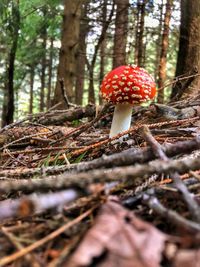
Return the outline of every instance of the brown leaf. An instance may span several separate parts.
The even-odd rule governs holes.
[[[188,266],[195,267],[199,267],[200,265],[200,249],[196,250],[182,250],[184,249],[180,250],[179,251],[176,256],[174,260],[174,262],[173,267],[190,267]]]
[[[90,266],[92,264],[99,267],[134,267],[155,267],[160,266],[161,256],[165,244],[166,236],[148,223],[141,220],[134,216],[132,212],[128,211],[116,202],[112,201],[109,201],[103,205],[96,219],[94,226],[89,231],[69,261],[66,265],[68,267]]]

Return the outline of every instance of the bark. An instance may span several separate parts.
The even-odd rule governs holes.
[[[101,84],[101,83],[104,77],[105,58],[106,42],[106,37],[102,42],[100,49],[100,66],[99,83],[99,89]],[[106,20],[107,16],[107,8],[108,0],[104,0],[103,4],[102,13],[103,27],[105,27]],[[102,98],[100,95],[99,100],[99,104],[102,104]]]
[[[8,57],[8,61],[6,73],[6,78],[4,94],[3,106],[2,117],[2,127],[9,124],[13,122],[14,112],[14,83],[15,63],[16,53],[17,49],[19,32],[20,24],[20,18],[19,5],[18,0],[17,2],[12,4],[12,17],[13,21],[12,22],[13,24],[11,28],[12,28],[10,33],[12,37],[12,41],[11,46]]]
[[[33,112],[33,96],[34,80],[35,73],[34,70],[34,66],[31,66],[30,71],[30,92],[29,107],[29,114],[32,114]]]
[[[135,30],[135,45],[134,60],[134,64],[138,65],[138,41],[139,27],[140,11],[138,7],[138,3],[137,5],[137,8],[136,13],[137,11],[136,16],[136,21],[135,25],[136,23]]]
[[[156,42],[156,52],[155,65],[154,76],[156,82],[158,78],[158,76],[159,65],[161,50],[161,41],[162,39],[160,33],[162,32],[163,22],[163,13],[164,5],[163,0],[162,0],[161,4],[159,6],[159,21],[158,32],[158,36]]]
[[[115,0],[115,4],[117,5],[116,15],[115,24],[114,45],[113,52],[113,68],[126,64],[126,46],[127,42],[128,22],[128,14],[129,0]]]
[[[47,26],[45,20],[44,18],[44,20],[41,31],[41,36],[43,41],[42,42],[42,52],[41,69],[41,81],[40,98],[40,110],[41,112],[44,111],[45,106],[44,101],[45,95],[44,90],[45,92],[45,83],[46,65],[46,55],[47,37]],[[45,7],[43,9],[43,15],[45,19],[47,12],[47,11]]]
[[[49,55],[48,72],[48,84],[47,89],[48,87],[47,96],[47,111],[50,108],[51,104],[51,96],[52,86],[52,82],[53,66],[53,51],[54,39],[55,38],[51,37],[50,42],[50,50]]]
[[[63,97],[61,93],[60,84],[60,79],[63,79],[65,88],[69,101],[74,101],[74,88],[75,74],[76,66],[77,52],[79,35],[81,11],[83,0],[64,0],[64,6],[63,24],[62,29],[61,46],[59,58],[59,63],[58,67],[57,80],[55,91],[54,100],[54,104],[55,104],[61,101],[63,102],[63,105],[59,106],[59,108],[63,108],[65,106],[64,104]]]
[[[85,1],[85,3],[82,10],[81,20],[79,38],[79,45],[77,58],[76,67],[76,75],[75,94],[75,103],[79,105],[82,105],[83,98],[84,82],[85,71],[86,59],[86,37],[88,33],[89,29],[89,19],[87,18],[87,14],[89,1]]]
[[[123,167],[119,167],[106,169],[97,169],[76,174],[64,172],[66,173],[59,175],[55,176],[51,176],[44,179],[27,179],[8,181],[1,181],[0,194],[7,194],[13,192],[21,191],[25,192],[44,191],[63,189],[70,188],[78,188],[84,190],[92,184],[115,182],[126,183],[133,187],[137,187],[147,181],[147,177],[157,174],[157,175],[166,174],[168,175],[172,172],[177,172],[183,174],[192,171],[199,170],[200,166],[200,156],[193,158],[183,158],[176,160],[171,160],[167,162],[161,160],[157,160],[150,163],[142,164],[138,164],[134,166]]]
[[[199,45],[200,41],[200,33],[199,29],[200,21],[200,1],[198,0],[188,1],[190,0],[181,0],[181,20],[180,33],[179,48],[177,64],[176,71],[176,77],[185,74],[189,74],[195,70],[200,71],[200,49]],[[178,99],[182,97],[182,96],[187,97],[188,94],[197,95],[200,89],[200,76],[197,76],[194,80],[190,85],[190,87],[183,87],[178,84],[173,88],[171,96],[172,99]]]
[[[143,66],[144,62],[144,39],[143,41],[144,36],[144,32],[145,14],[145,10],[147,2],[146,0],[141,1],[139,0],[137,2],[137,13],[136,18],[137,22],[136,27],[136,31],[135,50],[135,64],[139,66]]]
[[[167,53],[169,42],[169,28],[172,10],[173,0],[167,0],[166,7],[166,12],[165,10],[162,37],[161,50],[159,66],[158,77],[158,88],[163,88],[166,78],[166,71],[167,57]],[[158,91],[158,103],[163,103],[164,101],[164,89],[162,89]]]
[[[144,0],[140,5],[140,10],[141,14],[140,17],[139,29],[138,44],[138,66],[144,66],[144,28],[145,16],[145,12],[146,2],[148,2]]]
[[[95,99],[94,84],[94,69],[98,52],[101,45],[104,39],[109,25],[112,19],[112,18],[114,11],[114,2],[113,5],[112,5],[108,20],[106,22],[102,28],[102,30],[99,39],[95,48],[94,54],[92,59],[91,64],[87,64],[89,69],[89,87],[88,102],[91,103],[95,103]]]

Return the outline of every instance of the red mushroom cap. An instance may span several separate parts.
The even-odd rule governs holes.
[[[121,66],[116,68],[108,73],[104,78],[102,82],[101,89],[101,95],[105,100],[114,104],[119,103],[128,103],[132,104],[145,102],[155,97],[156,91],[156,86],[153,77],[144,69],[135,65],[130,65],[128,66]]]

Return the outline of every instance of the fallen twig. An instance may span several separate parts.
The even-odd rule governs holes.
[[[144,194],[143,197],[143,203],[144,203],[149,206],[150,210],[151,209],[161,216],[165,218],[171,222],[179,227],[183,227],[183,228],[188,230],[191,232],[193,232],[200,231],[200,226],[199,224],[192,221],[186,219],[180,215],[176,212],[172,210],[168,209],[162,205],[158,199],[153,195]]]
[[[17,252],[16,252],[9,256],[6,256],[1,259],[0,260],[0,266],[5,266],[5,265],[14,261],[22,257],[41,246],[50,241],[54,239],[58,236],[64,232],[68,229],[72,227],[80,222],[85,218],[89,216],[97,207],[96,206],[92,208],[83,213],[79,216],[77,217],[73,220],[69,222],[62,226],[43,238],[35,242],[29,246],[24,248]]]
[[[27,216],[40,213],[53,208],[59,208],[66,204],[68,204],[76,199],[81,196],[81,194],[74,190],[69,189],[67,190],[61,191],[59,192],[46,194],[42,195],[34,194],[30,196],[24,196],[20,198],[13,200],[8,199],[0,202],[0,220],[6,219],[9,218]]]
[[[20,190],[24,192],[45,191],[52,189],[56,190],[60,189],[69,188],[81,188],[85,189],[88,186],[94,183],[101,183],[117,181],[122,182],[127,182],[133,186],[137,186],[142,184],[148,177],[154,174],[168,174],[171,172],[178,172],[181,174],[185,173],[191,170],[196,170],[200,168],[200,156],[194,158],[185,158],[177,160],[170,160],[166,162],[162,160],[156,160],[151,162],[147,164],[136,164],[135,166],[123,167],[117,167],[113,169],[107,169],[93,170],[86,172],[72,174],[68,173],[57,176],[51,176],[47,178],[37,179],[6,181],[1,181],[0,193],[8,193],[15,192]]]
[[[180,177],[178,173],[179,172],[170,172],[170,176],[174,184],[174,187],[177,188],[182,195],[184,200],[186,203],[191,214],[196,221],[200,223],[200,209],[198,204],[192,196],[187,187],[183,182]],[[168,163],[169,159],[166,155],[162,149],[161,145],[158,143],[152,135],[148,127],[144,125],[143,130],[143,134],[145,139],[152,148],[153,151],[155,155],[164,161]]]

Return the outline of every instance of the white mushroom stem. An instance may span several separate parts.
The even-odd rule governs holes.
[[[117,135],[120,133],[125,131],[129,129],[131,124],[132,109],[132,105],[130,104],[117,104],[115,107],[112,123],[109,137],[112,138],[112,137]],[[122,138],[123,140],[123,137]]]

